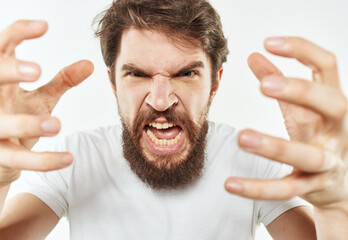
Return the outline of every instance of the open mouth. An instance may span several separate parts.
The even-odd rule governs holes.
[[[182,128],[174,123],[170,122],[158,122],[154,121],[146,125],[143,132],[143,137],[146,145],[150,152],[164,155],[177,153],[181,151],[185,148],[186,140],[186,135]]]

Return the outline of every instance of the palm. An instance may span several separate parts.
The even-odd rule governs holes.
[[[36,91],[27,91],[23,89],[19,88],[17,97],[14,99],[13,106],[14,107],[13,112],[15,114],[25,114],[44,115],[48,114],[47,115],[51,114],[52,111],[54,107],[49,105],[49,99],[40,97],[40,94]]]
[[[311,143],[315,137],[317,133],[318,128],[321,124],[321,117],[316,113],[312,111],[302,107],[292,104],[284,102],[279,101],[279,105],[284,119],[284,123],[291,140],[306,143]]]
[[[50,115],[55,106],[57,102],[53,103],[48,99],[41,96],[38,92],[38,90],[34,91],[27,91],[23,89],[16,86],[16,96],[13,98],[10,113],[15,114],[43,115]],[[35,143],[40,139],[38,138],[20,138],[17,142],[22,146],[28,149],[31,149]]]

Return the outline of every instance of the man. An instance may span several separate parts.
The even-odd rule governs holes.
[[[291,142],[247,130],[238,135],[231,127],[207,122],[206,117],[210,105],[218,89],[223,70],[222,66],[228,51],[218,15],[206,1],[194,0],[171,1],[129,0],[117,0],[100,20],[99,34],[104,58],[118,105],[123,127],[116,126],[73,135],[60,142],[54,150],[62,153],[34,153],[29,150],[40,136],[56,135],[60,127],[57,119],[48,117],[61,95],[71,87],[77,85],[92,73],[93,67],[89,61],[81,61],[64,69],[48,84],[33,92],[18,91],[18,82],[35,81],[39,75],[39,67],[34,64],[15,60],[14,48],[23,40],[41,36],[47,29],[47,23],[32,21],[19,21],[3,32],[0,38],[2,69],[0,73],[1,94],[0,163],[1,198],[3,203],[10,184],[18,178],[22,169],[45,171],[64,168],[58,171],[39,173],[25,193],[19,195],[7,202],[2,211],[0,222],[0,236],[5,239],[43,239],[64,215],[69,218],[71,237],[75,239],[245,239],[252,238],[256,223],[263,222],[274,238],[291,239],[331,239],[345,239],[347,219],[347,117],[346,100],[340,90],[335,60],[332,54],[303,39],[297,38],[271,38],[266,40],[265,45],[268,51],[277,55],[296,58],[314,70],[314,83],[284,77],[279,70],[260,54],[252,54],[249,59],[250,68],[260,80],[263,93],[279,100]],[[294,171],[284,179],[264,180],[283,177],[288,171],[283,165],[243,152],[237,146],[237,141],[243,150],[294,166]],[[234,176],[226,181],[226,189],[231,193],[257,200],[249,200],[228,194],[217,184],[229,176]],[[296,195],[314,204],[314,219],[310,210]]]

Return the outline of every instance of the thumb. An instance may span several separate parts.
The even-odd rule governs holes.
[[[48,106],[51,108],[50,111],[51,112],[59,100],[62,95],[69,89],[78,85],[92,74],[94,70],[94,66],[92,62],[87,60],[81,60],[74,63],[62,69],[50,82],[43,86],[37,89],[36,92],[42,96],[42,97],[46,98],[48,102]]]

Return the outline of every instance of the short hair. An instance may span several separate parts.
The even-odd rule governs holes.
[[[95,18],[95,23],[98,23],[95,35],[100,38],[101,50],[105,63],[110,69],[112,73],[111,78],[112,84],[115,84],[114,74],[115,62],[120,50],[120,46],[123,32],[132,27],[140,29],[148,29],[161,31],[177,42],[181,42],[185,41],[192,44],[193,46],[197,46],[197,40],[210,59],[212,71],[212,88],[215,84],[217,76],[217,72],[224,62],[226,62],[228,53],[227,41],[223,33],[220,17],[216,11],[207,0],[114,0],[110,7]]]

